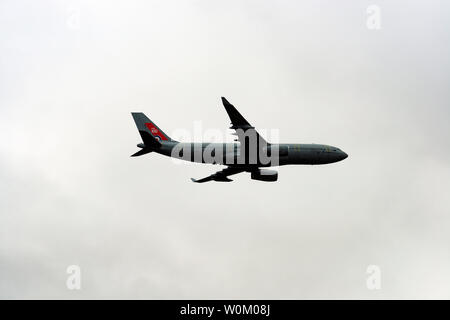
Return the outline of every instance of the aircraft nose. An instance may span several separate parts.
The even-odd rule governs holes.
[[[341,152],[341,160],[343,160],[347,158],[348,156],[348,154],[342,151]]]

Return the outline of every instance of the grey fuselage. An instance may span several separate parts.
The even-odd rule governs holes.
[[[153,151],[167,156],[188,161],[201,163],[220,164],[235,167],[244,167],[248,168],[277,166],[286,165],[316,165],[333,163],[343,160],[347,158],[347,154],[338,148],[333,146],[318,144],[269,144],[264,147],[260,148],[263,152],[254,151],[253,153],[247,149],[245,153],[241,151],[240,143],[182,143],[174,141],[161,141],[161,147]],[[259,154],[256,156],[252,155]]]

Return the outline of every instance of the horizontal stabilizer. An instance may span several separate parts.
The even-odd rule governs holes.
[[[131,157],[135,157],[144,155],[148,153],[152,152],[152,150],[148,148],[146,148],[141,150],[140,150],[132,155],[131,156]]]

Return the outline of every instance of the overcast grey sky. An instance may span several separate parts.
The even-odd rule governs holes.
[[[450,298],[450,153],[449,149],[450,3],[446,1],[44,1],[0,1],[0,298],[193,298],[206,299],[229,298],[292,299],[313,298]],[[236,175],[234,183],[192,184],[190,177],[206,177],[219,167],[187,163],[177,165],[157,153],[130,159],[140,138],[129,112],[143,111],[169,135],[179,129],[193,130],[195,121],[202,121],[203,129],[227,129],[230,122],[219,100],[225,95],[256,128],[279,129],[281,142],[320,143],[338,146],[350,155],[345,161],[325,166],[288,166],[279,168],[278,183],[253,182],[247,174]],[[80,265],[82,289],[70,291],[66,286],[68,265]],[[368,265],[381,267],[381,290],[369,290],[366,286]],[[381,30],[367,28],[367,6],[376,4],[381,11]]]

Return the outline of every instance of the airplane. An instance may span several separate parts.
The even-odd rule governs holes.
[[[261,137],[255,129],[239,112],[232,104],[222,97],[222,102],[231,121],[230,129],[234,129],[237,137],[233,143],[186,143],[173,140],[143,113],[139,112],[132,112],[132,116],[142,139],[142,143],[137,144],[139,151],[130,156],[134,157],[141,156],[151,152],[155,152],[167,156],[193,162],[226,165],[226,168],[211,175],[198,180],[191,178],[192,182],[201,183],[210,181],[227,182],[233,181],[229,176],[248,171],[251,175],[251,179],[268,182],[278,181],[278,172],[274,170],[264,169],[268,167],[288,165],[314,165],[334,163],[345,159],[349,156],[339,148],[321,144],[271,144]]]

